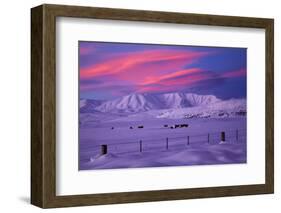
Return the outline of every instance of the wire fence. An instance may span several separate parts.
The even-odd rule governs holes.
[[[87,143],[79,146],[80,161],[87,161],[91,156],[102,155],[109,153],[121,155],[126,154],[131,154],[147,152],[167,151],[172,150],[185,149],[189,147],[209,145],[214,145],[222,143],[228,144],[233,143],[246,143],[246,129],[235,129],[237,130],[221,131],[202,134],[171,137],[160,137],[155,139],[143,138],[136,140],[131,140],[123,142],[115,141],[114,140],[115,144],[111,144],[105,143],[109,141],[99,141],[99,144],[91,144]]]

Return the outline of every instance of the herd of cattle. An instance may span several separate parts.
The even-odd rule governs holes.
[[[190,125],[186,124],[176,124],[171,126],[167,125],[164,125],[164,127],[173,129],[176,128],[174,129],[179,128],[186,128]]]
[[[166,124],[162,127],[167,128],[173,129],[182,128],[186,128],[190,125],[186,124],[175,124],[170,126],[167,124]],[[145,128],[143,127],[145,126],[141,125],[136,127],[135,128],[141,129]],[[133,126],[130,126],[129,129],[134,129],[134,128]],[[112,131],[114,128],[115,127],[111,127]]]

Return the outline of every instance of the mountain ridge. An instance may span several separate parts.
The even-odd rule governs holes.
[[[193,93],[189,93],[176,92],[172,93],[157,94],[141,93],[135,93],[127,95],[111,100],[105,101],[89,99],[80,99],[80,113],[89,113],[99,111],[99,112],[120,113],[133,113],[144,112],[152,110],[173,109],[180,109],[194,107],[202,107],[225,101],[220,99],[213,95],[200,95]],[[234,99],[239,101],[240,99]],[[242,101],[246,99],[241,99]]]

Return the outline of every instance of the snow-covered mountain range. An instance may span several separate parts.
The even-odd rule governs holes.
[[[246,116],[246,99],[238,99],[222,100],[213,95],[200,95],[192,93],[177,93],[155,94],[131,94],[112,100],[105,101],[84,99],[80,101],[80,113],[98,113],[121,114],[144,113],[148,113],[158,118],[183,118],[206,117],[221,117]]]
[[[100,100],[85,99],[81,99],[80,102],[79,106],[80,110],[80,113],[92,113],[97,111],[96,108],[97,107],[99,106],[104,102]]]
[[[233,117],[237,117],[246,116],[246,100],[244,99],[232,99],[228,100],[220,101],[206,105],[202,105],[193,107],[182,108],[178,109],[170,109],[159,111],[156,116],[158,118],[171,118],[173,119],[184,118],[188,119],[193,118],[216,118]]]
[[[222,101],[221,100],[212,95],[199,95],[191,93],[167,93],[165,94],[132,94],[128,95],[112,100],[107,101],[85,100],[80,100],[80,112],[91,112],[95,111],[115,113],[132,113],[143,112],[151,110],[168,109],[177,109],[191,107],[199,106],[203,106],[215,103]]]

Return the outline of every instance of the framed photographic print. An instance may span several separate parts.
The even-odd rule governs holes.
[[[274,149],[273,145],[274,117],[273,85],[274,53],[273,19],[146,11],[54,5],[42,5],[31,9],[31,59],[32,106],[31,177],[31,203],[42,208],[154,201],[274,193]]]

